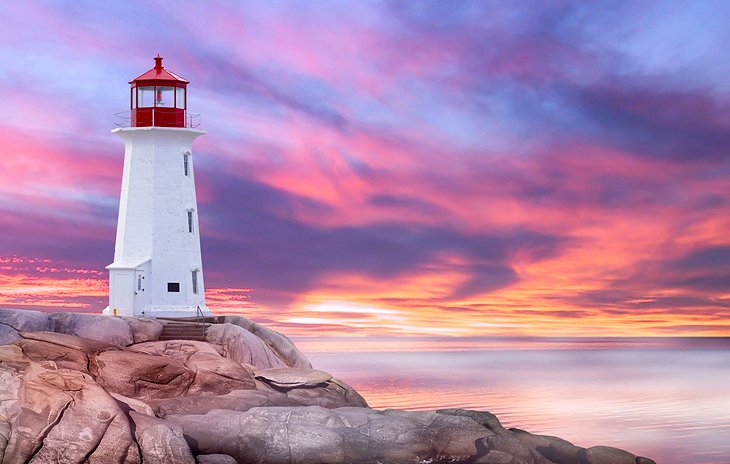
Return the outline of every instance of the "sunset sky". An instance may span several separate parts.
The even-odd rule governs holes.
[[[107,305],[107,265],[112,262],[124,147],[113,130],[115,113],[128,109],[128,81],[152,67],[158,52],[167,68],[189,80],[189,109],[201,115],[206,135],[195,142],[194,153],[207,303],[216,312],[238,312],[293,335],[730,335],[730,6],[727,2],[464,1],[170,2],[5,2],[0,36],[0,307],[99,312]]]

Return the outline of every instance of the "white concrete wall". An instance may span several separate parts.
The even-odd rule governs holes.
[[[143,266],[145,273],[144,315],[149,317],[164,316],[194,316],[198,305],[204,312],[209,313],[205,305],[203,275],[195,184],[194,157],[192,153],[192,141],[205,132],[190,129],[146,127],[142,128],[126,128],[113,130],[125,141],[125,156],[114,263],[108,268],[132,266],[151,257],[151,261]],[[122,288],[117,288],[112,280],[110,284],[110,302],[124,300],[114,294]],[[198,270],[198,293],[193,294],[192,273],[194,269]],[[179,282],[180,293],[167,292],[167,282]],[[188,209],[193,211],[193,234],[188,231]],[[189,153],[189,175],[185,176],[183,154]]]

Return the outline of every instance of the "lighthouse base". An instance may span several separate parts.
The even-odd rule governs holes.
[[[198,317],[200,316],[207,317],[212,315],[212,311],[206,306],[195,307],[189,306],[157,306],[155,307],[147,307],[140,313],[142,314],[134,315],[138,317],[157,318],[170,318],[193,317]],[[102,314],[116,316],[130,315],[118,310],[115,315],[113,308],[107,306],[102,312]]]

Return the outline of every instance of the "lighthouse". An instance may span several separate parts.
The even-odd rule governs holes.
[[[130,82],[130,111],[126,123],[111,131],[123,140],[125,149],[114,258],[114,262],[109,265],[109,306],[104,312],[108,314],[153,317],[184,317],[211,314],[205,304],[204,285],[192,145],[194,140],[205,133],[197,128],[196,120],[187,110],[189,82],[163,66],[163,58],[157,55],[154,67]]]

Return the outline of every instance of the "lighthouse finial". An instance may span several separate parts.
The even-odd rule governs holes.
[[[162,63],[163,58],[158,53],[156,57],[154,58],[155,62],[155,68],[157,69],[161,69],[163,68]]]

